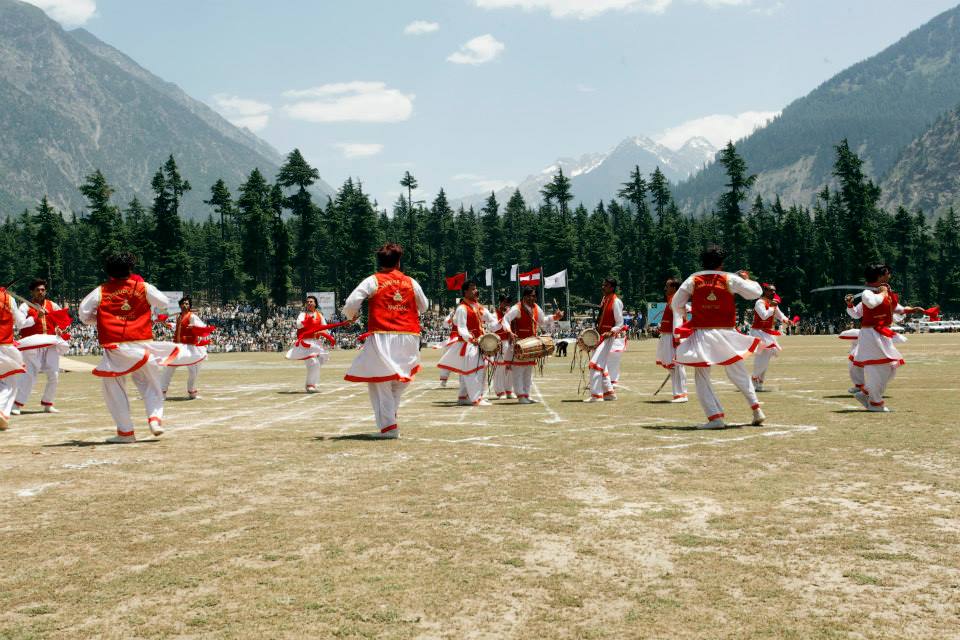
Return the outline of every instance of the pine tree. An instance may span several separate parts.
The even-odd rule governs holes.
[[[258,169],[254,169],[246,181],[240,187],[240,196],[236,202],[239,208],[242,232],[241,241],[243,270],[245,274],[245,289],[253,299],[262,301],[269,298],[271,256],[272,252],[271,231],[270,186]]]
[[[271,220],[271,237],[273,248],[271,271],[271,297],[275,305],[286,306],[289,302],[291,291],[291,245],[289,231],[283,219],[283,212],[285,199],[280,184],[274,184],[271,190],[270,198]]]
[[[748,175],[746,162],[737,152],[733,143],[729,142],[718,156],[718,161],[725,169],[728,181],[725,186],[729,189],[721,195],[718,202],[718,210],[723,226],[723,241],[728,257],[728,263],[738,269],[743,268],[746,256],[747,231],[741,205],[756,180],[756,175]]]
[[[40,273],[48,282],[47,289],[51,291],[56,287],[62,286],[63,274],[63,246],[65,233],[62,215],[49,204],[48,198],[44,196],[36,209],[35,223],[36,227],[36,235],[33,240],[36,244]]]
[[[558,209],[561,214],[569,214],[569,203],[574,197],[571,190],[571,180],[564,175],[561,167],[550,182],[539,191],[544,199],[544,205],[548,208],[552,207],[555,201]]]
[[[302,292],[306,292],[308,288],[315,285],[318,275],[318,257],[316,253],[317,237],[319,226],[319,216],[308,188],[320,178],[318,170],[309,165],[298,149],[294,149],[288,156],[277,177],[277,183],[284,188],[296,187],[297,191],[284,201],[284,206],[290,209],[298,223],[297,228],[295,256],[296,262],[297,284]]]
[[[119,209],[111,203],[111,198],[114,191],[107,182],[102,172],[98,169],[87,177],[79,189],[87,200],[89,212],[86,221],[94,231],[94,241],[96,254],[101,258],[111,253],[115,253],[121,249],[120,235],[121,225],[121,219]]]
[[[154,252],[155,276],[157,286],[163,289],[177,289],[182,287],[185,273],[189,270],[189,256],[186,251],[184,238],[181,226],[180,205],[183,195],[192,189],[190,183],[182,178],[172,154],[165,164],[155,175],[151,183],[154,194],[152,213],[154,224]]]
[[[502,268],[506,262],[503,224],[499,214],[499,203],[492,191],[481,211],[482,249],[482,257],[485,264],[495,268]]]

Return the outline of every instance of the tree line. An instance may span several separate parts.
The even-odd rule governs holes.
[[[444,276],[465,271],[473,276],[494,267],[496,289],[513,293],[517,285],[507,280],[509,265],[519,264],[522,270],[540,266],[546,275],[567,268],[572,302],[598,301],[600,279],[615,276],[628,309],[661,300],[664,278],[696,272],[701,248],[716,241],[728,249],[728,269],[748,269],[757,279],[775,282],[787,305],[798,314],[835,313],[838,300],[809,292],[820,286],[860,283],[863,264],[883,260],[895,269],[894,287],[908,300],[920,304],[940,303],[947,310],[960,310],[960,219],[952,209],[931,225],[922,211],[887,211],[878,206],[880,190],[863,172],[863,162],[844,140],[836,146],[832,184],[824,187],[812,208],[749,196],[754,179],[732,142],[717,155],[726,176],[725,189],[710,214],[696,218],[679,210],[669,183],[659,168],[647,176],[635,168],[612,198],[589,209],[575,202],[569,178],[559,171],[541,191],[542,202],[532,207],[517,190],[504,204],[491,193],[482,208],[453,208],[442,188],[430,203],[414,199],[417,179],[407,171],[400,182],[405,189],[389,211],[378,209],[359,181],[349,178],[327,202],[316,203],[309,187],[320,178],[297,149],[291,152],[272,181],[255,168],[234,194],[221,179],[209,188],[207,219],[198,222],[181,217],[181,198],[194,187],[182,176],[172,155],[153,176],[149,203],[135,198],[122,207],[112,201],[113,191],[103,173],[95,171],[78,187],[88,203],[86,212],[65,216],[42,198],[35,210],[8,217],[0,227],[0,284],[42,276],[50,282],[54,296],[76,301],[102,280],[101,256],[122,248],[137,254],[140,275],[164,290],[183,290],[211,304],[246,300],[265,309],[299,299],[308,291],[333,290],[341,304],[354,285],[373,270],[373,251],[385,241],[397,241],[405,248],[404,271],[419,280],[432,301],[448,307],[456,294],[444,291]]]

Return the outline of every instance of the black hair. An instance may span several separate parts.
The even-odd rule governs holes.
[[[187,296],[182,296],[179,302],[181,304],[185,302],[186,302],[192,305],[192,299],[190,296],[186,295]]]
[[[665,284],[671,288],[675,291],[679,289],[681,283],[676,277],[672,277],[672,276],[666,279]]]
[[[866,282],[869,283],[875,282],[882,276],[891,272],[890,267],[886,264],[876,263],[867,265],[864,270],[864,277]]]
[[[36,289],[37,287],[42,286],[47,287],[47,281],[42,278],[35,278],[30,282],[29,286],[29,290],[32,291]]]
[[[403,254],[403,249],[400,244],[392,243],[385,243],[376,253],[376,259],[378,268],[394,268],[399,265]]]
[[[112,254],[107,256],[104,262],[104,268],[107,275],[112,278],[126,278],[130,276],[136,264],[136,258],[129,252]]]
[[[525,297],[532,294],[535,295],[536,293],[536,288],[529,286],[527,286],[522,288],[521,293],[521,297]]]
[[[721,268],[726,257],[726,253],[723,248],[715,244],[710,244],[701,254],[701,264],[704,269],[709,270],[715,270]]]
[[[316,307],[319,307],[319,303],[317,298],[316,297],[312,295],[307,295],[309,296],[306,296],[305,300],[313,300],[315,304]]]
[[[602,281],[607,284],[608,284],[612,287],[613,291],[616,291],[618,286],[618,281],[614,278],[606,278]]]
[[[473,286],[479,288],[478,283],[474,280],[468,280],[463,283],[461,290],[461,293],[465,293],[467,291]]]
[[[505,294],[501,294],[498,300],[498,304],[502,304],[504,303],[511,304],[513,301],[513,297]]]

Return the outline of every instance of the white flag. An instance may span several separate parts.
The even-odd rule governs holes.
[[[486,281],[486,286],[492,286],[493,282],[493,268],[487,268],[485,273]]]
[[[543,288],[562,288],[567,286],[567,271],[566,269],[562,271],[545,278]]]
[[[518,270],[519,264],[515,264],[511,266],[510,276],[510,280],[513,281],[517,281],[518,274]]]

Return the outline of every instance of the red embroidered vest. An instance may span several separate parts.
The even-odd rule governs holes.
[[[484,333],[482,318],[484,307],[478,303],[474,307],[465,301],[459,303],[466,309],[467,323],[467,329],[473,338],[477,338]]]
[[[14,315],[10,308],[10,295],[3,289],[2,301],[0,300],[0,328],[0,344],[5,345],[11,345],[14,341]]]
[[[873,328],[888,327],[894,324],[893,314],[898,304],[898,296],[891,290],[881,304],[872,309],[863,304],[863,313],[861,321],[861,327],[866,328]]]
[[[660,335],[673,334],[673,317],[672,302],[673,296],[667,297],[667,305],[663,313],[659,327]]]
[[[610,294],[609,296],[605,296],[601,303],[600,315],[597,328],[597,331],[602,334],[606,333],[615,326],[615,321],[613,309],[614,303],[617,298],[616,294]]]
[[[97,317],[98,340],[101,345],[123,342],[153,340],[151,309],[146,294],[146,286],[143,282],[129,278],[124,280],[112,280],[100,286],[100,300]]]
[[[388,333],[419,334],[421,330],[412,279],[398,270],[375,273],[377,281],[377,291],[368,299],[368,331],[374,333]]]
[[[48,320],[45,315],[41,317],[37,309],[28,305],[28,309],[27,313],[29,317],[34,319],[34,325],[21,329],[20,334],[21,338],[39,334],[56,334],[56,325]],[[49,300],[44,300],[43,307],[45,311],[49,313],[54,311],[53,303]]]
[[[511,328],[517,339],[521,339],[529,337],[533,337],[538,334],[539,320],[537,307],[534,308],[531,314],[522,303],[518,303],[519,311],[519,316],[511,322]]]
[[[181,313],[177,321],[174,336],[174,342],[182,344],[196,344],[197,338],[190,324],[192,315],[192,311],[188,311],[184,313]]]
[[[692,310],[693,318],[691,326],[698,329],[715,328],[734,328],[736,324],[736,306],[734,296],[728,289],[727,276],[720,274],[703,274],[694,277],[694,289],[692,299]]]
[[[506,340],[509,336],[509,335],[504,327],[495,332],[502,340]],[[499,309],[496,312],[497,317],[502,326],[504,316],[505,314],[500,312]]]
[[[776,313],[772,313],[768,318],[764,320],[755,311],[751,327],[756,330],[767,331],[772,331],[774,328]],[[769,310],[771,306],[770,302],[765,299],[761,299],[766,309]]]

